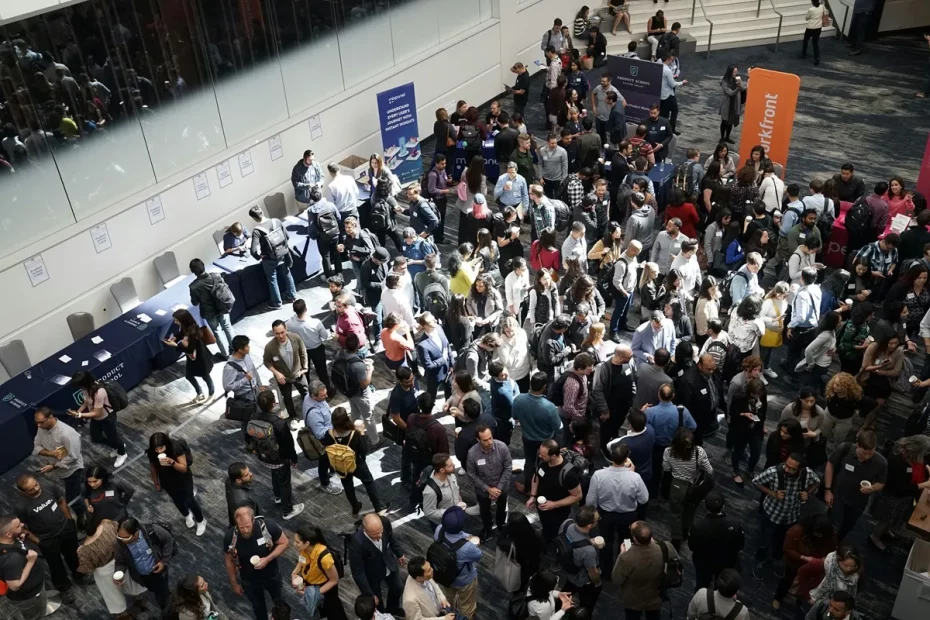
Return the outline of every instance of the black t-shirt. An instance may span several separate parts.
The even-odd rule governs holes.
[[[281,536],[283,532],[281,528],[271,520],[264,520],[267,536],[260,528],[260,522],[257,518],[253,523],[252,535],[249,539],[238,534],[235,548],[235,552],[239,567],[240,576],[243,581],[253,582],[270,580],[276,578],[280,573],[277,559],[270,561],[268,565],[260,571],[256,571],[249,560],[256,555],[260,558],[266,557],[271,554],[275,543]],[[226,533],[223,544],[224,553],[228,550],[232,542],[233,533],[235,528],[229,528]]]
[[[0,579],[7,582],[20,579],[27,563],[26,554],[29,549],[38,552],[38,547],[27,541],[21,542],[17,541],[11,544],[0,544]],[[5,596],[12,601],[25,601],[35,596],[41,591],[45,578],[45,560],[40,557],[36,561],[26,581],[17,591],[9,590]]]
[[[515,90],[521,90],[526,91],[522,94],[513,94],[515,101],[528,101],[530,82],[528,72],[524,72],[516,75],[515,84],[513,88]]]
[[[63,513],[58,503],[63,497],[62,490],[55,484],[47,481],[42,483],[40,493],[35,499],[20,493],[15,513],[17,517],[26,525],[30,532],[40,539],[48,539],[62,532],[71,521]]]
[[[569,491],[579,486],[581,482],[581,472],[572,466],[564,475],[564,480],[560,482],[560,473],[567,463],[564,459],[562,464],[555,466],[550,466],[546,464],[540,464],[537,469],[538,482],[537,487],[537,496],[543,496],[549,501],[565,499],[569,495]]]

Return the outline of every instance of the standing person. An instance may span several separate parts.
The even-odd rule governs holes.
[[[191,573],[178,582],[172,595],[170,608],[172,614],[177,614],[178,620],[227,620],[227,616],[220,611],[209,591],[209,585],[202,576]]]
[[[620,330],[629,331],[627,316],[632,303],[637,285],[637,271],[639,264],[637,258],[643,248],[641,241],[633,239],[629,244],[624,252],[614,264],[611,282],[614,292],[615,307],[611,317],[610,326],[610,337],[617,342]]]
[[[750,620],[749,610],[737,598],[741,585],[741,577],[737,570],[725,569],[714,582],[713,587],[709,584],[698,589],[689,604],[687,615],[688,620],[695,620],[710,616],[732,620]]]
[[[338,345],[345,349],[349,335],[355,336],[357,347],[364,348],[367,355],[369,342],[364,321],[359,312],[355,307],[355,301],[350,293],[342,293],[334,299],[334,310],[337,315],[335,329]]]
[[[78,570],[83,574],[92,575],[96,586],[103,600],[108,612],[119,620],[131,620],[132,615],[127,612],[126,598],[113,579],[115,571],[115,553],[117,542],[117,534],[118,524],[112,520],[106,519],[97,524],[92,534],[86,537],[77,551],[79,562]]]
[[[361,526],[351,535],[348,546],[348,557],[354,581],[363,595],[373,595],[379,611],[402,616],[401,598],[404,590],[400,569],[406,566],[407,558],[398,543],[389,520],[376,514],[368,513],[362,520]],[[387,598],[385,603],[383,591],[383,585],[387,585]]]
[[[686,407],[682,406],[676,406],[673,402],[675,395],[674,385],[670,381],[661,385],[655,392],[659,402],[652,407],[649,403],[654,397],[644,394],[645,403],[639,407],[644,411],[648,425],[655,431],[655,442],[653,450],[651,495],[655,496],[662,476],[664,456],[666,449],[671,446],[678,429],[683,427],[693,430],[697,428],[696,422]],[[661,350],[657,352],[657,360],[668,363],[667,351]]]
[[[831,595],[829,599],[823,598],[811,607],[804,620],[818,620],[822,619],[833,620],[863,620],[864,616],[855,610],[855,596],[844,590],[837,590]]]
[[[235,399],[254,409],[257,404],[257,394],[266,389],[261,383],[256,366],[250,354],[250,339],[244,335],[238,335],[233,338],[231,345],[232,354],[223,369],[222,382],[224,393],[232,392]]]
[[[402,598],[403,615],[411,620],[455,620],[456,613],[445,613],[451,606],[439,586],[433,579],[433,568],[424,556],[413,556],[408,562],[408,576],[405,583]]]
[[[434,234],[435,243],[443,243],[445,239],[445,232],[446,210],[448,203],[448,195],[450,191],[448,184],[449,178],[446,169],[448,160],[445,155],[437,154],[433,159],[432,165],[427,175],[426,184],[427,196],[433,202],[439,215],[440,222]]]
[[[742,92],[746,91],[746,87],[738,73],[738,66],[729,64],[720,83],[723,93],[723,99],[719,111],[721,119],[720,132],[720,143],[736,144],[731,137],[733,127],[738,126],[742,112]]]
[[[613,354],[605,363],[600,364],[595,368],[590,395],[590,411],[600,419],[600,447],[605,456],[610,454],[607,448],[608,443],[617,435],[631,409],[636,392],[637,371],[632,362],[632,351],[629,346],[620,344],[614,347]]]
[[[269,308],[275,310],[282,306],[282,294],[280,280],[284,283],[283,301],[289,303],[296,299],[297,293],[291,270],[293,262],[286,231],[281,221],[275,218],[267,218],[260,207],[256,205],[249,210],[249,215],[256,223],[252,232],[250,247],[250,254],[260,262],[268,283],[270,299]]]
[[[272,330],[274,338],[266,344],[263,354],[263,364],[273,375],[278,384],[281,397],[287,411],[291,430],[296,430],[299,424],[297,409],[294,404],[292,392],[295,388],[302,400],[307,394],[306,374],[308,370],[308,357],[307,348],[302,339],[299,335],[288,332],[286,324],[283,320],[277,319],[272,324]]]
[[[170,601],[170,588],[169,565],[174,554],[177,543],[170,531],[156,523],[140,523],[137,519],[130,517],[120,522],[116,537],[118,542],[114,552],[115,570],[151,592],[161,611],[162,616],[166,615]],[[126,577],[120,580],[114,580],[118,586],[123,586]]]
[[[698,358],[698,363],[687,369],[680,382],[681,387],[676,402],[685,406],[695,421],[697,426],[694,431],[696,445],[702,445],[704,439],[714,433],[719,427],[718,416],[725,412],[725,398],[720,375],[717,371],[716,361],[712,355],[706,353]]]
[[[729,406],[728,434],[727,442],[732,448],[731,455],[732,475],[733,482],[738,486],[743,486],[745,480],[741,474],[740,463],[748,445],[749,451],[749,458],[745,471],[748,476],[752,476],[761,454],[765,422],[767,418],[767,392],[761,379],[755,378],[748,381],[744,390],[734,396]]]
[[[512,469],[510,451],[505,443],[494,438],[491,429],[480,424],[477,428],[478,443],[469,449],[466,460],[468,476],[475,488],[483,526],[479,539],[486,540],[492,536],[491,501],[496,502],[496,523],[498,530],[502,528],[506,520],[508,492]]]
[[[823,563],[824,575],[823,579],[818,586],[810,590],[811,601],[815,607],[819,602],[834,597],[839,591],[845,591],[852,599],[856,596],[863,567],[863,557],[854,547],[841,544],[836,551],[829,553],[825,558]]]
[[[245,596],[252,607],[255,620],[265,620],[269,616],[265,595],[266,591],[275,605],[283,599],[282,579],[278,559],[287,549],[289,544],[287,535],[275,522],[256,515],[250,507],[239,507],[234,514],[235,524],[226,531],[223,542],[225,566],[230,587],[233,593],[238,596]]]
[[[329,396],[327,388],[320,382],[316,381],[310,384],[308,394],[303,401],[303,418],[306,426],[321,443],[332,428],[331,411],[328,401]],[[325,492],[334,495],[340,494],[342,489],[330,482],[330,464],[325,451],[318,460],[318,478],[320,482],[320,489]]]
[[[529,393],[524,393],[515,397],[512,411],[514,420],[520,423],[525,463],[524,468],[524,481],[515,483],[515,488],[522,493],[531,488],[536,472],[537,455],[542,443],[555,438],[561,426],[557,407],[547,398],[548,379],[545,373],[537,371],[530,376]]]
[[[614,93],[620,103],[621,110],[626,106],[626,102],[620,93],[618,89],[611,84],[611,78],[610,73],[606,72],[600,76],[599,85],[591,91],[591,110],[593,111],[596,121],[595,125],[597,134],[600,138],[600,144],[607,144],[609,136],[607,130],[607,126],[613,107],[608,103],[607,98],[608,93]]]
[[[443,594],[454,611],[470,620],[474,620],[477,609],[478,589],[478,566],[483,555],[478,545],[479,539],[464,533],[465,511],[459,506],[454,506],[447,509],[443,515],[441,523],[434,532],[434,540],[450,548],[455,553],[457,570],[455,578],[449,586],[440,584]]]
[[[41,457],[40,462],[44,464],[38,469],[38,473],[43,474],[63,485],[65,499],[70,504],[74,499],[74,511],[77,515],[79,527],[83,525],[86,515],[86,509],[81,491],[84,483],[84,467],[80,435],[72,426],[60,423],[50,408],[42,406],[36,409],[34,415],[37,431],[34,440],[33,456]]]
[[[295,165],[292,170],[291,177],[291,182],[295,192],[295,198],[297,202],[305,204],[311,201],[310,194],[313,189],[318,189],[322,188],[324,178],[322,166],[318,162],[314,161],[314,155],[313,151],[308,149],[304,151],[303,156]]]
[[[516,75],[514,86],[509,89],[513,96],[514,106],[514,113],[518,114],[522,117],[528,102],[530,83],[529,76],[526,68],[523,63],[517,62],[511,67],[510,71]]]
[[[774,568],[776,576],[782,577],[784,566],[780,563],[783,553],[783,544],[787,530],[800,519],[802,504],[806,503],[819,484],[820,479],[812,470],[803,464],[803,456],[792,452],[784,462],[769,467],[753,479],[753,483],[763,495],[760,514],[761,521],[753,571],[753,575],[758,581],[763,579],[770,552],[773,559],[778,563]]]
[[[557,87],[558,82],[558,78],[562,76],[563,69],[558,46],[549,45],[544,50],[547,65],[546,74],[545,85],[541,95],[542,102],[545,107],[548,107],[551,91]],[[554,125],[547,118],[546,129],[550,130],[554,129]],[[549,33],[554,39],[557,35],[561,41],[562,37],[561,32],[556,35]]]
[[[676,93],[676,89],[681,86],[688,84],[688,80],[676,81],[674,72],[671,66],[677,59],[677,53],[673,50],[669,50],[663,60],[663,78],[661,83],[660,106],[660,115],[669,119],[669,122],[675,135],[680,134],[677,127],[678,107]],[[660,158],[663,160],[672,156],[672,153],[660,152]]]
[[[234,516],[237,509],[243,506],[248,506],[257,514],[261,514],[261,509],[256,499],[252,484],[255,476],[244,462],[234,462],[227,468],[227,478],[224,484],[229,527],[235,524]]]
[[[185,517],[187,528],[196,527],[196,536],[202,536],[206,528],[206,521],[200,506],[195,497],[192,470],[192,455],[186,441],[182,439],[173,439],[165,432],[156,432],[150,436],[147,454],[152,482],[156,491],[165,490],[179,511]]]
[[[579,508],[574,519],[566,519],[559,528],[559,536],[564,537],[571,549],[571,564],[560,555],[559,559],[563,569],[567,573],[563,590],[567,593],[577,593],[582,607],[592,612],[600,595],[602,579],[596,544],[592,539],[592,531],[600,518],[595,506],[586,505]]]
[[[456,467],[448,453],[437,453],[432,456],[432,461],[429,467],[431,472],[422,487],[422,504],[418,507],[433,527],[441,521],[445,510],[455,505],[465,508],[465,504],[462,500],[460,489],[455,473]],[[422,477],[426,468],[416,475]]]
[[[563,404],[558,408],[563,427],[563,438],[565,445],[569,445],[571,424],[582,421],[586,418],[588,407],[588,378],[594,370],[594,360],[590,353],[579,353],[573,361],[572,368],[563,372],[556,382],[561,384],[563,393]]]
[[[545,194],[549,199],[558,199],[558,190],[562,183],[568,176],[568,155],[564,148],[558,145],[558,136],[554,133],[550,133],[547,137],[547,145],[543,148],[539,149],[538,153]]]
[[[13,515],[2,515],[0,519],[0,577],[6,584],[8,589],[4,596],[24,620],[40,620],[46,616],[48,599],[45,582],[46,560],[39,555],[39,548],[28,536],[22,521]],[[62,591],[62,599],[66,596]]]
[[[87,510],[91,515],[89,518],[91,529],[105,519],[118,523],[127,517],[126,509],[135,492],[134,487],[127,482],[113,479],[111,473],[103,467],[98,465],[93,465],[86,470],[85,502]]]
[[[64,497],[61,487],[53,483],[41,485],[33,475],[25,474],[16,479],[16,488],[19,492],[17,497],[13,498],[15,515],[27,529],[26,538],[37,547],[48,566],[52,582],[57,590],[61,592],[63,601],[70,604],[74,601],[74,595],[70,590],[73,582],[80,584],[86,583],[84,577],[78,573],[78,558],[77,553],[78,543],[76,526],[72,518],[69,506]]]
[[[831,517],[841,543],[855,526],[868,504],[869,495],[882,490],[885,486],[888,469],[888,462],[884,456],[876,452],[877,439],[875,433],[869,430],[862,430],[857,434],[855,442],[846,442],[838,445],[828,459],[824,476],[824,500],[831,509]]]
[[[676,550],[680,549],[681,543],[688,536],[697,506],[696,500],[692,498],[691,483],[701,469],[708,476],[713,477],[713,469],[705,451],[700,445],[695,445],[693,432],[687,428],[682,427],[677,430],[669,447],[663,453],[662,469],[671,476],[671,484],[669,496],[669,510],[672,520],[670,524],[672,543]]]
[[[276,504],[281,505],[284,520],[289,520],[301,513],[305,507],[303,503],[292,503],[291,471],[297,464],[297,455],[293,438],[286,423],[278,415],[275,409],[275,397],[272,391],[266,391],[259,394],[258,401],[258,410],[251,420],[243,424],[246,446],[249,451],[255,454],[265,467],[271,470],[272,491]],[[251,435],[254,429],[256,436]]]
[[[385,514],[392,504],[382,502],[375,486],[373,477],[366,461],[370,449],[364,431],[358,431],[361,421],[354,425],[344,407],[338,407],[332,414],[332,428],[322,442],[326,448],[330,463],[338,474],[347,498],[352,508],[352,517],[357,518],[362,506],[356,495],[354,481],[356,476],[364,487],[376,512]],[[355,464],[355,469],[351,472],[337,469],[333,459],[333,454],[341,454],[346,461],[350,452]]]
[[[882,538],[906,522],[910,516],[915,498],[919,498],[922,490],[930,487],[930,466],[925,464],[925,458],[930,449],[930,437],[923,435],[900,438],[894,445],[888,459],[887,483],[877,501],[873,502],[871,514],[877,520],[869,539],[876,548],[884,551],[886,546]]]
[[[499,440],[509,447],[513,430],[512,413],[513,398],[519,393],[519,389],[515,381],[511,379],[502,362],[495,359],[489,362],[488,369],[491,378],[490,383],[490,398],[491,412],[497,422],[494,431],[494,438]]]
[[[722,494],[713,490],[703,501],[708,513],[704,517],[695,521],[689,534],[688,543],[695,569],[695,589],[708,588],[727,570],[741,571],[740,555],[744,547],[745,537],[739,518],[727,516],[724,510],[725,501]]]
[[[190,402],[193,404],[200,403],[212,398],[214,394],[214,386],[210,375],[213,365],[212,357],[203,340],[200,329],[190,312],[183,308],[179,308],[173,314],[174,325],[178,327],[180,340],[173,334],[162,341],[165,345],[177,348],[177,350],[185,355],[185,377],[195,389],[196,397]],[[197,380],[199,376],[207,386],[208,394],[204,396]]]
[[[416,345],[417,358],[424,368],[426,383],[426,391],[435,399],[440,385],[442,385],[447,399],[451,396],[451,389],[447,380],[452,367],[452,356],[448,340],[442,327],[438,325],[435,317],[429,312],[424,312],[417,319],[420,326],[421,335]]]
[[[624,619],[629,620],[639,620],[645,615],[646,620],[659,620],[661,616],[665,562],[678,559],[678,552],[667,542],[654,541],[651,527],[644,521],[637,521],[630,526],[632,547],[620,555],[613,570],[612,581],[619,586],[624,606]]]
[[[327,356],[324,343],[331,338],[331,333],[320,320],[308,313],[306,302],[302,299],[297,299],[292,306],[294,314],[284,325],[287,332],[297,335],[304,343],[308,358],[313,364],[318,379],[331,391],[332,385],[327,369]]]
[[[804,362],[809,375],[806,384],[811,386],[817,394],[823,393],[826,382],[825,377],[829,372],[836,346],[836,336],[835,331],[841,320],[840,314],[836,312],[830,312],[823,315],[816,329],[816,336],[804,350]]]
[[[596,508],[601,520],[600,532],[604,539],[604,545],[600,552],[600,567],[612,567],[620,545],[629,537],[629,528],[636,520],[636,516],[649,500],[649,495],[645,484],[633,465],[630,447],[626,443],[618,442],[611,447],[610,454],[611,467],[597,470],[592,476],[586,499],[586,505]]]
[[[778,584],[772,603],[772,607],[777,610],[781,608],[781,602],[794,583],[799,570],[811,563],[822,559],[837,548],[836,535],[829,517],[825,514],[815,514],[802,520],[788,529],[784,539],[783,549],[785,556],[785,572]]]
[[[126,461],[128,457],[124,443],[120,437],[117,423],[116,410],[110,401],[109,394],[106,388],[109,384],[97,380],[90,372],[78,371],[72,377],[70,385],[81,390],[82,396],[82,402],[78,410],[68,410],[68,414],[79,419],[90,419],[90,431],[92,443],[105,443],[112,449],[110,456],[115,458],[114,469],[120,468]]]
[[[828,16],[827,10],[821,0],[811,0],[812,5],[807,11],[805,16],[806,24],[800,57],[802,59],[807,58],[807,51],[808,41],[812,42],[815,66],[820,64],[820,51],[819,42],[825,20]]]
[[[344,219],[350,216],[357,218],[359,200],[358,185],[353,177],[348,174],[341,173],[338,164],[331,162],[327,165],[327,170],[332,178],[327,187],[330,201],[334,204],[339,213],[340,229],[344,234]]]
[[[820,303],[822,299],[822,293],[820,286],[816,284],[818,273],[815,268],[804,268],[801,273],[801,286],[791,303],[791,316],[786,334],[788,340],[789,350],[784,365],[787,374],[792,374],[796,365],[807,346],[811,343],[815,336],[815,330],[820,320]]]
[[[555,539],[563,522],[570,517],[572,504],[580,502],[583,498],[581,480],[583,473],[565,460],[558,441],[550,438],[541,443],[538,452],[538,461],[526,506],[529,509],[537,508],[544,538],[547,544]],[[540,496],[545,500],[540,504],[537,500]]]
[[[444,159],[451,155],[454,159],[456,147],[457,129],[449,120],[449,113],[444,107],[436,108],[435,115],[436,119],[433,126],[433,135],[435,139],[435,155],[442,155]]]
[[[854,0],[852,23],[849,30],[851,35],[848,43],[852,48],[849,54],[851,56],[856,56],[862,53],[868,30],[871,25],[872,14],[875,9],[876,0]]]
[[[189,286],[192,305],[197,306],[201,316],[215,335],[220,357],[226,359],[228,355],[234,335],[229,312],[236,299],[220,273],[208,273],[202,260],[195,258],[190,261],[189,268],[195,279]]]

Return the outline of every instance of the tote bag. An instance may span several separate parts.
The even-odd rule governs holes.
[[[494,574],[506,591],[512,593],[518,591],[521,586],[521,566],[516,561],[514,557],[514,546],[512,543],[508,553],[504,554],[501,549],[497,548],[494,569]]]
[[[760,340],[760,346],[764,348],[777,348],[783,345],[783,336],[781,330],[777,331],[766,328],[766,330]],[[783,313],[777,305],[773,303],[778,311],[776,318],[781,317]]]

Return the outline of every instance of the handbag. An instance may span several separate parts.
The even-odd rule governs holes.
[[[322,443],[312,433],[307,427],[303,427],[298,431],[296,440],[304,455],[309,461],[317,461],[325,453],[325,449]]]
[[[206,345],[212,345],[217,343],[215,335],[209,326],[205,325],[200,328],[202,342]]]
[[[594,57],[586,55],[581,57],[580,61],[581,61],[583,70],[592,70],[594,66]]]
[[[704,470],[700,468],[698,460],[698,447],[694,446],[694,451],[695,469],[691,477],[686,496],[686,500],[689,504],[696,505],[701,502],[714,487],[714,480],[712,475],[708,475]]]
[[[499,547],[496,551],[494,567],[494,574],[506,591],[512,593],[518,591],[521,587],[521,565],[515,561],[514,545],[511,542],[510,549],[506,555]]]
[[[226,408],[224,414],[225,419],[235,421],[244,422],[249,421],[257,410],[257,396],[253,387],[252,394],[255,400],[237,397],[235,395],[226,399]],[[231,361],[226,363],[231,366],[242,374],[246,373],[243,367]]]
[[[823,7],[822,22],[822,27],[829,27],[831,24],[831,19],[827,10],[826,7]]]
[[[783,336],[781,330],[777,331],[766,328],[766,330],[760,340],[760,346],[764,348],[777,348],[783,345]],[[776,304],[776,308],[780,311],[775,318],[782,317],[782,313]]]

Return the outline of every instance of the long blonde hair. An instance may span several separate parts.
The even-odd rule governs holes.
[[[654,262],[649,261],[644,264],[643,274],[642,275],[638,287],[640,288],[656,279],[658,274],[658,265]]]
[[[787,295],[789,290],[789,286],[787,282],[781,281],[774,285],[772,289],[765,297],[765,299],[772,300],[776,300],[778,295]]]
[[[591,325],[589,332],[583,343],[581,348],[583,349],[588,346],[596,346],[599,344],[603,343],[603,336],[606,330],[605,323],[598,321]],[[594,343],[596,339],[598,342]]]

